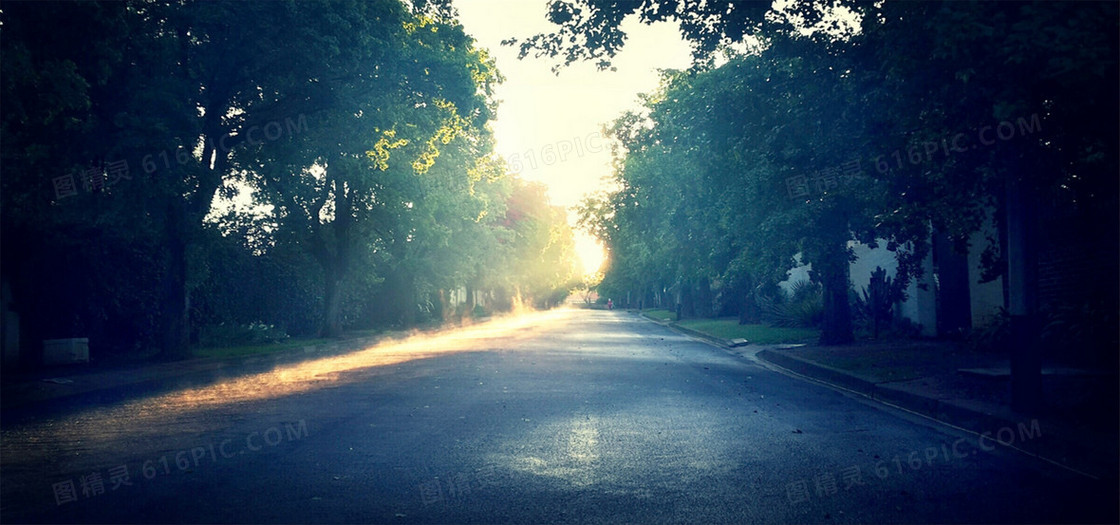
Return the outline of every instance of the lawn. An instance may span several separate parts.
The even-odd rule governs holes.
[[[745,339],[753,344],[811,343],[816,341],[819,336],[819,330],[808,328],[782,328],[759,324],[739,325],[737,319],[731,318],[724,319],[687,319],[678,323],[682,327],[701,332],[723,339]]]
[[[670,321],[675,319],[675,313],[667,309],[647,309],[642,311],[643,314],[649,317],[662,321]]]

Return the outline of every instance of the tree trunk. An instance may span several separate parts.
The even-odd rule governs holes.
[[[347,186],[344,178],[345,172],[340,174],[336,172],[346,168],[338,166],[328,166],[332,171],[334,190],[335,218],[329,230],[317,229],[313,243],[314,250],[324,273],[324,313],[323,324],[320,330],[321,337],[341,337],[341,310],[342,288],[350,267],[351,232],[352,218]],[[333,254],[320,236],[330,231],[334,238],[334,249]]]
[[[963,337],[971,327],[971,308],[968,275],[968,264],[967,257],[957,252],[947,237],[940,233],[935,236],[934,248],[938,270],[938,292],[937,311],[938,335],[945,337]]]
[[[709,318],[715,315],[712,308],[713,302],[710,280],[706,277],[702,277],[694,283],[695,292],[694,307],[696,316],[702,318]]]
[[[743,295],[742,304],[740,309],[739,324],[751,324],[760,322],[761,312],[753,293],[748,291]]]
[[[441,324],[446,323],[450,318],[450,308],[449,293],[444,289],[440,289],[438,292],[438,304],[437,306],[439,310],[438,315]]]
[[[161,304],[161,333],[162,345],[160,358],[164,360],[179,360],[191,357],[189,342],[190,330],[189,304],[190,300],[187,279],[187,257],[188,243],[183,227],[182,209],[174,203],[169,201],[166,233],[167,237],[166,272],[163,282]]]
[[[678,301],[678,305],[679,317],[688,318],[692,318],[696,317],[696,313],[693,294],[692,280],[683,280],[680,285],[680,297]]]
[[[323,323],[320,329],[320,337],[327,338],[335,338],[340,337],[342,332],[341,325],[341,306],[342,292],[341,279],[332,271],[326,271],[324,277],[324,304]]]
[[[832,252],[815,266],[819,271],[821,277],[824,307],[822,329],[819,342],[822,345],[841,345],[851,343],[854,339],[852,328],[851,311],[849,301],[849,265],[846,248]]]
[[[229,165],[228,151],[217,151],[212,138],[223,134],[219,117],[213,112],[208,111],[203,127],[205,137],[211,140],[203,140],[202,164],[198,185],[193,194],[185,200],[171,199],[167,204],[165,234],[168,249],[165,261],[166,269],[161,296],[161,335],[162,345],[160,358],[167,360],[178,360],[190,358],[192,354],[190,346],[190,307],[189,264],[187,255],[195,238],[194,233],[209,212],[215,192],[222,183],[222,177]],[[218,100],[225,100],[224,95],[218,95]]]
[[[418,303],[416,291],[412,276],[406,272],[402,272],[401,279],[399,284],[402,297],[402,307],[400,320],[403,327],[410,328],[416,326],[418,321],[417,308]]]

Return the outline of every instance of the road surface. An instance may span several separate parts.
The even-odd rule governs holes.
[[[0,518],[3,522],[224,523],[847,523],[1116,521],[1117,494],[1100,483],[987,441],[793,377],[624,312],[561,310],[541,313],[261,373],[216,378],[198,385],[117,402],[3,421]],[[1025,421],[1016,428],[990,430],[1005,441],[1036,439],[1038,430]]]

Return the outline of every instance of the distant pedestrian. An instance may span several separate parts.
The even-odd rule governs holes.
[[[608,310],[613,310],[613,302],[610,298],[609,300],[608,298],[607,305]]]

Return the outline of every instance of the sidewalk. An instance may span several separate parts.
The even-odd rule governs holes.
[[[739,355],[753,355],[768,364],[985,436],[985,443],[1006,445],[1097,478],[1116,482],[1120,468],[1118,450],[1120,435],[1117,370],[1085,370],[1044,364],[1043,385],[1047,406],[1036,413],[1024,414],[1011,410],[1009,362],[1005,357],[972,351],[951,342],[935,341],[868,341],[840,347],[801,345],[765,346],[743,346],[741,341],[725,341],[713,336],[660,321],[654,321],[713,342]]]

